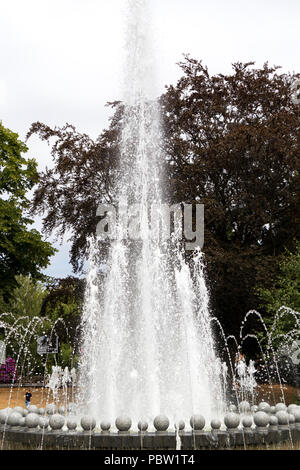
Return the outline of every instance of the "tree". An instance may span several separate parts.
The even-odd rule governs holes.
[[[103,132],[95,142],[85,134],[78,133],[74,127],[68,124],[61,128],[52,129],[48,126],[38,122],[32,125],[27,137],[37,133],[43,141],[53,142],[52,152],[54,167],[41,174],[39,184],[35,192],[32,210],[34,214],[44,215],[44,230],[47,235],[56,232],[61,238],[67,232],[72,232],[71,238],[72,244],[70,254],[70,260],[76,272],[80,272],[87,254],[88,240],[89,236],[94,235],[98,221],[96,214],[99,203],[113,202],[113,186],[112,182],[116,177],[119,161],[119,143],[122,112],[122,106],[117,103],[112,103],[113,108],[117,107],[116,112],[111,121],[111,128]]]
[[[1,319],[5,325],[0,326],[0,339],[6,341],[8,354],[15,358],[19,356],[18,374],[23,374],[28,371],[44,374],[45,365],[49,371],[56,360],[63,366],[72,366],[76,364],[80,333],[80,320],[84,294],[85,280],[72,277],[61,279],[48,279],[47,285],[26,276],[16,276],[17,286],[13,291],[7,303],[3,302],[0,306],[0,313],[9,313]],[[42,356],[37,353],[37,338],[45,334],[54,341],[56,335],[59,340],[59,353],[55,356],[51,354]],[[11,335],[11,328],[15,331]],[[31,325],[27,332],[27,326]]]
[[[286,247],[291,247],[294,238],[299,236],[300,131],[299,107],[291,101],[291,85],[300,75],[278,74],[278,67],[270,67],[267,63],[261,68],[255,68],[253,63],[235,63],[231,75],[211,75],[202,63],[187,56],[180,65],[184,73],[176,87],[170,86],[161,100],[164,113],[165,146],[168,156],[169,191],[176,201],[205,203],[205,251],[213,312],[221,319],[226,332],[238,335],[241,321],[248,310],[259,307],[259,300],[255,291],[257,285],[269,286],[272,278],[276,274],[278,258]]]
[[[49,318],[48,326],[46,333],[51,336],[57,336],[59,341],[59,352],[57,358],[60,365],[64,367],[73,367],[77,364],[79,348],[81,315],[83,306],[85,287],[85,280],[71,276],[61,279],[53,279],[47,283],[48,294],[43,301],[40,314],[42,319]],[[51,365],[54,365],[53,358],[49,355],[47,359],[47,366],[49,371]]]
[[[213,313],[221,320],[226,332],[238,335],[241,320],[249,309],[258,307],[260,302],[255,290],[257,284],[268,288],[277,270],[278,257],[282,254],[284,247],[290,248],[294,238],[299,238],[300,129],[299,108],[291,99],[291,85],[300,75],[279,73],[278,68],[267,65],[256,69],[254,63],[235,63],[231,75],[220,74],[212,76],[201,62],[187,56],[180,66],[184,74],[176,85],[167,87],[165,94],[160,98],[164,131],[164,143],[166,170],[163,185],[168,191],[170,203],[203,203],[205,207],[205,252]],[[76,272],[80,270],[87,251],[88,237],[95,232],[97,222],[96,209],[99,202],[114,201],[112,182],[118,176],[120,131],[122,127],[123,105],[117,101],[114,105],[115,113],[108,128],[94,143],[88,136],[78,134],[72,126],[52,129],[40,123],[33,124],[28,136],[36,133],[45,141],[55,140],[52,150],[54,168],[43,173],[35,194],[33,211],[45,214],[45,228],[49,233],[56,230],[61,234],[68,229],[72,231],[71,261]]]
[[[297,312],[300,312],[300,242],[296,240],[294,250],[292,251],[286,250],[279,264],[279,274],[273,281],[272,287],[266,288],[258,287],[257,292],[262,302],[262,307],[270,314],[266,321],[270,325],[273,323],[275,315],[283,305]],[[284,315],[278,323],[277,330],[281,330],[281,332],[287,332],[296,325],[293,315]]]
[[[7,129],[0,123],[0,291],[5,301],[8,300],[9,296],[16,284],[15,275],[30,275],[34,279],[43,279],[42,269],[47,268],[51,256],[57,251],[47,242],[43,241],[40,233],[36,230],[27,228],[34,222],[26,214],[30,204],[25,194],[38,182],[37,162],[31,158],[27,160],[21,155],[28,150],[24,143],[18,139],[18,135]]]
[[[42,283],[27,276],[17,275],[15,279],[16,281],[16,286],[12,291],[10,296],[7,302],[3,301],[0,304],[0,314],[6,314],[1,317],[0,322],[0,339],[6,342],[7,355],[18,359],[18,374],[24,374],[24,371],[34,368],[42,368],[42,362],[40,357],[37,353],[37,337],[41,335],[43,331],[43,326],[39,320],[42,305],[44,300],[48,293],[45,287]]]
[[[17,285],[13,290],[8,302],[3,302],[1,306],[1,311],[12,313],[16,318],[26,316],[30,319],[36,316],[39,317],[44,300],[48,294],[48,292],[43,284],[38,281],[33,281],[33,279],[29,277],[21,275],[15,277]]]
[[[84,299],[85,285],[85,280],[71,276],[63,279],[53,279],[47,284],[48,295],[44,298],[40,313],[42,317],[49,317],[53,326],[57,321],[57,325],[55,331],[59,338],[61,345],[72,345],[72,349],[76,349],[80,335],[80,322]]]
[[[257,289],[257,294],[262,303],[261,308],[268,313],[263,317],[269,333],[267,336],[265,330],[260,329],[256,332],[262,347],[272,356],[274,350],[276,353],[277,361],[281,377],[284,377],[291,384],[297,387],[299,386],[299,373],[300,369],[298,363],[299,358],[300,322],[300,242],[296,240],[292,251],[286,250],[280,259],[279,266],[279,274],[272,281],[272,286],[268,288],[259,286]]]

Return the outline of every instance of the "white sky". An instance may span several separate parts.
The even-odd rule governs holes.
[[[53,126],[63,125],[67,122],[74,124],[80,132],[86,132],[94,139],[107,124],[109,112],[104,103],[120,98],[123,51],[123,17],[126,0],[0,0],[0,118],[3,124],[19,134],[23,140],[32,122],[40,121]],[[180,75],[180,70],[176,65],[182,58],[182,53],[190,53],[192,57],[203,60],[211,73],[230,73],[231,63],[238,61],[255,61],[259,67],[267,60],[272,65],[282,65],[283,71],[300,72],[299,38],[300,34],[300,0],[149,0],[153,7],[153,19],[157,57],[158,94],[162,92],[165,84],[175,84]],[[48,275],[63,276],[71,273],[71,268],[68,264],[68,246],[65,242],[46,271]],[[33,137],[28,142],[31,151],[26,155],[37,158],[40,170],[51,165],[50,148]],[[42,224],[38,218],[35,224],[39,230]]]

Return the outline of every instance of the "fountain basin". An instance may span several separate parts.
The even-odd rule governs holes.
[[[11,429],[7,426],[4,433],[4,425],[0,426],[0,440],[4,439],[4,449],[14,449],[35,450],[41,448],[41,442],[44,450],[50,449],[81,450],[93,449],[98,450],[176,450],[176,432],[146,432],[142,433],[136,432],[111,433],[72,431],[74,432],[65,431],[55,432],[39,430],[32,431],[16,430]],[[180,432],[181,450],[243,449],[249,447],[266,447],[271,445],[290,444],[292,438],[293,445],[300,444],[300,425],[294,428],[280,429],[266,428],[263,432],[252,429],[243,430],[239,429],[229,432],[220,430],[196,432]]]

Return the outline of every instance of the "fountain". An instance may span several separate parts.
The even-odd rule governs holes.
[[[128,56],[126,64],[123,125],[120,149],[121,155],[119,179],[115,182],[116,206],[131,210],[139,204],[139,209],[135,216],[139,226],[138,239],[129,239],[119,221],[117,227],[118,237],[112,241],[108,257],[105,284],[101,293],[97,283],[98,241],[101,249],[101,234],[90,249],[90,268],[83,322],[82,356],[79,371],[81,379],[79,401],[83,401],[89,395],[89,412],[95,416],[113,421],[119,415],[127,414],[137,423],[142,416],[152,420],[163,412],[174,422],[180,419],[189,420],[194,413],[205,414],[208,419],[218,416],[222,409],[222,391],[220,373],[215,351],[210,320],[208,292],[205,284],[202,253],[196,250],[194,254],[191,269],[184,260],[179,242],[174,240],[161,241],[149,223],[148,217],[154,206],[158,214],[162,216],[164,208],[161,184],[163,171],[162,135],[159,106],[152,96],[153,70],[147,8],[147,1],[130,0],[127,38]]]
[[[281,398],[272,393],[261,402],[257,401],[256,380],[258,376],[257,365],[251,360],[247,363],[241,352],[242,346],[247,339],[252,338],[259,342],[257,336],[246,332],[246,324],[251,315],[260,316],[258,312],[252,311],[247,314],[242,324],[240,338],[226,337],[218,319],[211,317],[209,321],[219,326],[224,343],[223,358],[228,357],[227,363],[216,357],[214,368],[217,374],[222,376],[222,402],[226,404],[226,409],[209,421],[208,414],[204,409],[201,415],[195,411],[191,417],[178,419],[161,411],[154,418],[148,413],[136,422],[135,416],[119,415],[111,419],[96,415],[95,398],[91,393],[84,401],[79,401],[76,386],[78,374],[73,367],[70,371],[59,366],[53,366],[52,373],[48,375],[48,395],[43,409],[33,405],[27,410],[20,406],[12,407],[11,397],[13,380],[7,409],[0,410],[0,448],[9,449],[27,448],[33,449],[174,449],[180,450],[242,448],[250,449],[255,447],[272,448],[293,448],[300,440],[300,406],[285,399],[283,378],[279,373],[279,363],[281,348],[276,351],[270,346],[270,354],[261,350],[268,381],[272,390],[272,383],[280,383]],[[278,316],[289,314],[294,318],[297,326],[299,321],[299,313],[281,307],[273,322],[278,321]],[[28,351],[31,338],[26,342],[20,343],[20,351],[15,351],[20,363],[18,370],[23,371],[24,365],[20,359],[23,348]],[[263,330],[267,332],[267,343],[271,346],[275,330],[273,324],[268,331],[262,319]],[[238,386],[229,401],[226,393],[230,381],[237,382]],[[240,361],[234,361],[229,349],[229,340],[234,342]],[[1,324],[7,332],[5,339],[12,338],[13,332],[10,325],[5,323],[2,315]],[[295,329],[293,329],[284,336],[293,343]],[[21,325],[14,332],[17,338],[21,336],[25,327]],[[67,388],[71,383],[72,387],[71,403],[68,396]],[[59,389],[62,389],[62,400],[57,401]],[[35,343],[39,337],[37,331],[34,335]],[[57,403],[50,403],[50,391],[53,399]],[[73,396],[77,396],[77,403],[73,403]],[[136,379],[138,375],[134,373],[131,377]],[[274,367],[268,363],[272,359]],[[37,317],[33,323],[38,324]]]
[[[205,282],[203,254],[199,248],[194,249],[189,265],[184,258],[184,241],[176,237],[176,229],[168,239],[158,234],[148,222],[154,209],[162,221],[165,214],[165,201],[169,200],[162,187],[165,158],[162,149],[162,134],[159,105],[153,95],[154,69],[146,0],[128,0],[129,6],[122,131],[120,146],[120,171],[114,184],[115,205],[120,212],[114,232],[98,232],[95,238],[90,239],[89,268],[82,323],[81,354],[78,370],[54,366],[48,382],[48,396],[45,408],[25,410],[21,407],[10,408],[0,411],[0,433],[1,447],[81,449],[174,449],[178,450],[244,448],[285,444],[291,446],[300,441],[300,407],[295,404],[286,405],[278,361],[272,344],[276,323],[282,315],[289,314],[295,318],[296,329],[285,336],[293,342],[299,328],[299,313],[281,308],[269,333],[260,314],[254,311],[248,312],[240,328],[240,338],[227,337],[219,321],[210,315],[208,290]],[[256,405],[257,367],[253,361],[240,360],[234,365],[228,341],[232,341],[239,354],[245,342],[253,338],[259,345],[270,383],[272,379],[271,366],[267,364],[272,355],[274,376],[281,386],[282,398],[277,404],[274,393],[270,400],[274,406],[262,401]],[[41,319],[32,319],[27,328],[7,325],[0,315],[0,325],[7,330],[6,343],[14,332],[22,340],[20,348],[28,352],[24,337],[30,339]],[[268,340],[267,350],[264,354],[258,336],[244,332],[248,319],[253,315],[260,319]],[[214,333],[217,329],[220,336],[219,353],[223,342],[225,362],[216,353]],[[55,402],[61,387],[63,392],[64,407],[48,402],[51,390]],[[104,262],[107,274],[103,286],[99,281],[99,271]],[[228,383],[232,380],[237,386],[228,401]],[[101,249],[103,243],[109,246],[107,258],[103,260]],[[72,383],[72,403],[68,402],[67,387]]]

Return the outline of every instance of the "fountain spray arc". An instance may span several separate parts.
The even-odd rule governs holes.
[[[80,386],[79,401],[87,403],[91,413],[99,419],[114,421],[118,415],[128,415],[136,422],[142,418],[151,420],[159,414],[166,414],[172,422],[182,419],[189,421],[193,414],[202,414],[208,419],[217,415],[222,411],[221,363],[216,357],[210,323],[209,300],[204,278],[202,254],[198,251],[194,253],[192,269],[187,265],[178,246],[155,237],[149,225],[148,215],[153,205],[162,213],[161,185],[164,159],[159,104],[153,97],[154,70],[147,0],[128,0],[127,57],[125,70],[124,102],[125,106],[120,150],[121,156],[121,175],[115,185],[119,206],[139,204],[140,240],[128,240],[122,225],[118,226],[119,238],[111,243],[107,264],[107,274],[101,294],[98,282],[97,243],[91,243],[90,261],[83,321],[82,353],[80,363]]]

